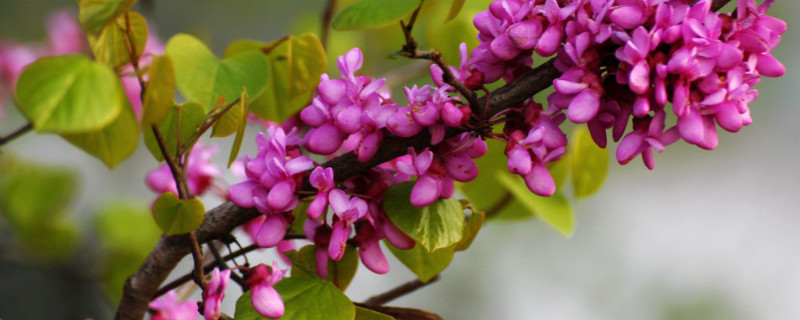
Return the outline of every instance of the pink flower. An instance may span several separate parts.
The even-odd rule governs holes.
[[[164,295],[150,303],[149,307],[154,311],[151,319],[156,320],[196,320],[199,315],[197,303],[192,301],[179,302],[177,294],[173,289]]]
[[[251,290],[251,302],[255,310],[262,316],[273,319],[277,319],[283,316],[285,309],[282,299],[277,291],[273,286],[281,280],[285,274],[287,270],[281,270],[277,268],[277,264],[273,262],[271,269],[262,263],[251,269],[247,283]]]
[[[351,230],[351,225],[366,215],[367,211],[367,203],[362,199],[355,197],[349,200],[345,192],[340,189],[334,189],[330,191],[328,198],[336,216],[333,221],[333,228],[330,241],[328,247],[328,252],[331,258],[338,261],[342,258],[346,246],[346,242]]]
[[[220,304],[225,295],[225,290],[231,274],[231,270],[227,269],[220,272],[218,268],[215,268],[212,273],[211,280],[203,292],[204,316],[206,320],[218,320],[220,313]]]
[[[212,156],[218,152],[218,148],[215,144],[206,146],[202,141],[198,141],[192,150],[187,161],[186,176],[187,183],[190,191],[193,195],[201,195],[205,193],[212,184],[212,180],[222,174],[220,169],[210,161]],[[168,165],[164,163],[156,169],[148,173],[146,180],[148,187],[153,191],[159,194],[170,192],[178,194],[177,186],[174,179],[171,171]]]

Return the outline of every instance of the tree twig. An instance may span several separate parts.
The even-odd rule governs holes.
[[[29,123],[24,126],[16,130],[8,135],[4,137],[0,137],[0,146],[1,146],[25,134],[33,130],[33,124]]]
[[[329,39],[330,35],[331,23],[335,9],[336,9],[337,0],[328,0],[325,10],[322,17],[321,26],[320,40],[322,47],[327,49],[327,43]]]
[[[415,291],[426,286],[435,282],[440,279],[440,275],[437,274],[427,282],[423,282],[418,279],[402,284],[384,293],[371,297],[364,302],[365,305],[375,306],[379,306],[391,301],[397,298]]]

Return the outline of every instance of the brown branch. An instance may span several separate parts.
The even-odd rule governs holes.
[[[323,47],[327,49],[327,43],[329,39],[330,35],[331,23],[333,17],[333,13],[335,12],[337,0],[328,0],[325,10],[323,13],[320,37],[320,41]]]
[[[116,319],[142,319],[150,302],[162,283],[180,260],[190,252],[190,244],[186,237],[178,236],[163,236],[137,272],[126,281],[122,299],[116,313]],[[335,180],[341,182],[365,172],[376,165],[393,159],[406,153],[409,147],[420,149],[430,146],[430,134],[425,130],[418,135],[408,138],[400,138],[388,134],[374,156],[366,162],[359,162],[355,155],[351,152],[326,162],[323,166],[333,168]],[[488,102],[487,120],[504,109],[516,107],[530,97],[550,86],[559,75],[551,59],[518,79],[492,92]],[[196,231],[198,242],[204,243],[229,233],[236,227],[260,215],[256,208],[240,208],[229,202],[208,211],[203,223]],[[450,137],[462,133],[465,129],[451,128],[445,134]],[[300,191],[314,191],[306,178]],[[731,0],[714,0],[713,7],[720,7]],[[487,101],[485,96],[478,100],[478,106],[485,106]],[[482,110],[473,110],[474,114],[482,115]]]
[[[426,286],[435,282],[441,278],[438,274],[426,282],[424,282],[418,279],[413,280],[396,287],[384,293],[371,297],[362,304],[372,306],[379,306],[391,301],[397,298],[415,291]]]
[[[514,198],[510,191],[506,191],[503,195],[503,197],[497,201],[494,205],[485,212],[485,216],[487,219],[493,217],[498,214],[511,203]]]

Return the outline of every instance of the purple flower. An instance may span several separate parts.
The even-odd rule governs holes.
[[[620,164],[625,164],[629,162],[638,155],[641,154],[644,163],[651,171],[654,167],[653,149],[662,152],[665,146],[675,142],[678,138],[677,128],[673,127],[664,132],[664,126],[665,112],[659,110],[652,118],[648,117],[639,121],[634,125],[637,129],[627,135],[621,140],[616,152],[616,157]]]
[[[169,290],[166,294],[151,302],[149,306],[153,311],[152,320],[196,320],[200,315],[198,309],[197,302],[191,301],[179,302],[177,293],[173,290]]]
[[[318,189],[318,192],[316,196],[309,206],[306,213],[310,219],[317,219],[324,214],[327,209],[328,203],[328,194],[335,186],[333,178],[333,168],[328,168],[316,167],[312,172],[309,178],[309,180],[312,186]]]
[[[186,165],[186,180],[190,192],[194,195],[201,195],[205,193],[212,184],[212,180],[222,174],[221,170],[210,161],[212,156],[217,153],[219,149],[216,145],[205,145],[202,141],[198,141],[193,148],[188,158]],[[170,192],[178,194],[177,186],[174,179],[171,171],[168,165],[164,163],[156,169],[148,173],[146,180],[148,187],[153,191],[159,194]]]
[[[367,212],[367,203],[362,199],[355,197],[349,200],[345,192],[340,189],[334,189],[329,192],[328,199],[336,215],[333,221],[333,228],[328,248],[329,256],[333,259],[338,261],[342,258],[351,229],[352,224],[363,217]]]
[[[220,313],[220,304],[225,295],[225,290],[231,274],[231,270],[227,269],[220,272],[218,268],[215,268],[212,273],[211,280],[203,292],[203,296],[204,316],[206,320],[218,320]]]
[[[251,290],[251,302],[255,310],[261,315],[268,318],[275,319],[282,317],[285,311],[283,300],[273,286],[281,280],[285,274],[287,270],[281,270],[277,268],[277,264],[273,262],[271,269],[262,263],[251,269],[248,277],[247,284]]]

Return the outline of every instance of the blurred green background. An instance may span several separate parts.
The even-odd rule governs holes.
[[[438,283],[389,304],[430,310],[448,319],[800,319],[800,199],[797,195],[800,176],[799,112],[795,102],[800,100],[798,47],[800,33],[790,21],[800,10],[800,2],[778,1],[769,12],[790,24],[774,54],[787,68],[786,76],[776,79],[765,78],[758,86],[760,97],[750,105],[754,123],[737,134],[721,133],[719,147],[710,153],[679,141],[657,157],[655,171],[648,171],[638,160],[621,167],[613,159],[605,187],[593,197],[573,203],[578,221],[574,236],[568,240],[539,221],[493,222],[485,226],[469,251],[458,254]],[[155,196],[145,188],[144,175],[157,165],[142,146],[133,157],[112,171],[56,136],[30,134],[4,147],[2,156],[34,160],[45,165],[76,171],[78,189],[66,215],[81,231],[75,253],[59,264],[47,264],[25,257],[6,222],[0,224],[0,319],[107,319],[114,312],[97,280],[103,274],[98,262],[105,253],[93,229],[94,217],[105,206],[124,200],[145,209]],[[164,41],[176,33],[189,32],[206,41],[218,55],[236,39],[275,40],[291,32],[316,31],[326,0],[243,0],[153,0],[148,8],[136,7],[148,17]],[[365,53],[364,74],[390,77],[398,100],[400,84],[425,81],[427,64],[386,58],[402,45],[399,27],[367,32],[333,32],[328,57],[338,56],[358,44]],[[0,38],[13,38],[20,42],[41,40],[44,36],[44,17],[54,9],[77,7],[73,0],[0,1]],[[415,33],[423,48],[434,46],[444,52],[449,64],[457,64],[457,44],[464,40],[475,46],[474,33],[470,27],[471,16],[489,1],[469,1],[458,20],[443,25],[442,15],[427,18]],[[394,259],[390,273],[381,277],[362,267],[347,293],[356,302],[415,277]],[[0,124],[0,133],[5,134],[23,124],[21,117],[8,109]],[[222,310],[231,314],[240,289],[232,284]],[[255,130],[250,129],[242,153],[252,153]],[[184,261],[172,278],[189,269],[189,261]],[[428,0],[430,4],[446,7],[450,0]],[[329,63],[332,76],[338,75],[333,59]],[[223,165],[227,156],[222,151],[216,164]],[[205,198],[207,209],[220,201]],[[274,256],[264,255],[255,259],[271,262]],[[225,176],[229,184],[237,181],[230,175]],[[229,149],[225,139],[220,150]]]

